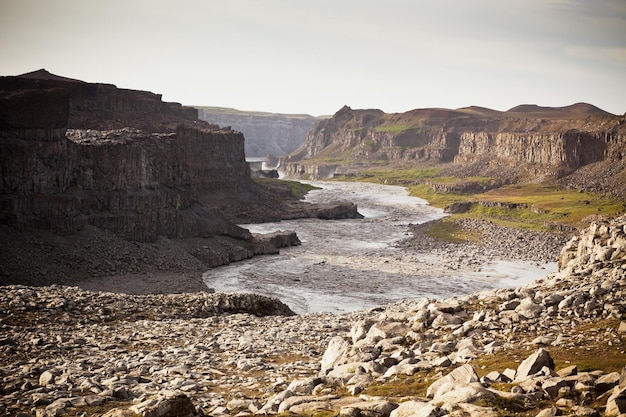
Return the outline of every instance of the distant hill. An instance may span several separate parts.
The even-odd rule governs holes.
[[[545,107],[532,104],[525,104],[516,106],[508,110],[507,113],[530,113],[539,114],[543,116],[560,117],[565,117],[574,115],[579,116],[614,116],[614,115],[588,103],[577,103],[572,105],[561,107]]]
[[[285,114],[238,110],[230,108],[203,106],[195,106],[198,110],[198,117],[202,120],[219,125],[223,127],[229,126],[243,133],[245,138],[245,153],[247,158],[254,157],[265,157],[269,155],[282,156],[290,153],[299,147],[304,142],[309,131],[320,118],[305,114]]]

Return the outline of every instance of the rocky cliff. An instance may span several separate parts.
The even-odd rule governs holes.
[[[107,130],[132,127],[151,132],[161,132],[170,131],[181,123],[198,124],[198,111],[191,107],[185,107],[178,103],[163,102],[161,95],[150,92],[117,88],[114,84],[89,83],[55,75],[43,69],[18,76],[0,77],[0,90],[6,94],[17,95],[30,91],[39,91],[40,95],[52,89],[62,89],[68,97],[67,108],[58,105],[57,109],[63,109],[69,113],[66,125],[57,127],[67,127],[79,129]],[[22,102],[22,107],[15,107],[12,101],[10,107],[2,107],[0,128],[5,118],[10,117],[12,121],[11,126],[16,127],[16,121],[21,119],[21,127],[29,128],[42,123],[41,116],[51,114],[52,109],[39,100],[35,101],[31,98]],[[38,112],[32,107],[35,102],[42,112]],[[44,123],[41,127],[50,127]]]
[[[118,89],[110,84],[92,84],[60,77],[41,70],[21,76],[0,78],[0,239],[5,248],[0,259],[0,283],[47,282],[33,279],[31,265],[37,264],[36,273],[50,277],[49,282],[74,272],[78,275],[103,274],[102,264],[113,262],[88,255],[101,249],[88,251],[72,244],[66,248],[83,255],[73,257],[56,250],[61,241],[39,245],[53,248],[46,253],[76,261],[59,269],[56,260],[35,258],[21,263],[23,252],[37,253],[32,243],[45,231],[61,236],[90,233],[88,240],[97,241],[104,232],[132,242],[155,243],[162,239],[214,239],[184,247],[208,267],[264,253],[276,253],[275,242],[299,243],[293,236],[283,239],[260,239],[234,224],[291,217],[298,202],[285,203],[250,179],[250,168],[245,159],[243,134],[198,120],[196,110],[173,103],[162,102],[160,95],[148,92]],[[326,208],[302,213],[314,216],[328,214]],[[82,267],[89,264],[96,265],[88,271]],[[112,243],[118,248],[127,247],[121,243]]]
[[[476,107],[457,109],[420,109],[398,114],[387,114],[379,110],[354,110],[346,106],[338,111],[331,119],[318,122],[310,132],[305,143],[297,150],[281,160],[281,167],[289,176],[296,177],[305,174],[314,177],[320,166],[339,165],[343,167],[361,162],[370,163],[446,164],[467,175],[504,176],[518,179],[546,175],[559,178],[573,173],[582,167],[609,161],[614,167],[617,163],[621,168],[626,154],[626,118],[612,115],[588,104],[580,103],[575,105],[559,108],[549,108],[525,105],[502,112]]]
[[[226,194],[236,201],[242,187],[263,197],[263,193],[249,178],[250,171],[243,154],[244,139],[241,133],[200,122],[191,117],[195,113],[160,101],[160,96],[150,93],[116,89],[112,86],[62,80],[31,78],[32,73],[22,77],[5,77],[0,84],[6,91],[15,85],[21,89],[11,90],[2,97],[3,116],[0,194],[2,198],[2,220],[18,226],[50,229],[65,233],[76,232],[88,224],[110,230],[128,239],[138,241],[154,241],[158,236],[175,237],[205,237],[224,233],[244,239],[245,232],[226,221],[223,215],[211,208]]]
[[[222,126],[229,126],[243,133],[246,139],[245,146],[246,157],[265,157],[269,155],[282,156],[288,154],[298,148],[305,140],[309,131],[319,118],[303,114],[284,114],[241,111],[228,108],[198,106],[198,117],[202,120]]]

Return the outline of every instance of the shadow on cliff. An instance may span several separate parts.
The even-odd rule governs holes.
[[[322,210],[303,206],[303,202],[285,201],[257,185],[250,177],[250,168],[245,159],[243,134],[198,120],[197,110],[161,101],[161,96],[150,92],[119,89],[109,84],[94,84],[60,77],[42,70],[20,76],[0,78],[0,185],[0,237],[3,249],[0,258],[0,284],[30,284],[71,283],[85,278],[161,271],[194,272],[261,254],[276,253],[279,247],[300,244],[293,232],[281,236],[255,236],[236,224],[315,215]]]

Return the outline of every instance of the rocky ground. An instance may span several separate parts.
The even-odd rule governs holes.
[[[626,306],[626,216],[611,222],[598,222],[567,243],[560,254],[560,271],[521,288],[494,290],[446,300],[410,300],[344,315],[320,314],[296,316],[281,302],[263,297],[204,293],[157,295],[129,295],[87,291],[74,287],[41,287],[7,286],[0,288],[0,338],[1,408],[8,415],[56,416],[61,415],[153,416],[278,414],[368,416],[373,417],[499,415],[618,415],[626,412]],[[522,239],[515,237],[509,248],[503,239],[483,250],[512,251]]]
[[[568,234],[543,231],[536,231],[523,229],[503,227],[488,221],[465,218],[453,220],[465,234],[473,234],[476,238],[457,243],[447,242],[429,236],[427,231],[433,222],[410,225],[411,237],[403,241],[400,245],[404,248],[418,251],[435,253],[446,259],[464,258],[466,262],[460,261],[466,267],[473,262],[478,265],[486,259],[499,259],[520,260],[541,263],[554,262],[563,247],[572,236]]]

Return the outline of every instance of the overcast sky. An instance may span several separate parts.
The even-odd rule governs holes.
[[[205,105],[284,113],[332,114],[344,105],[359,108],[378,108],[388,112],[402,112],[417,108],[434,107],[455,108],[476,105],[503,111],[522,103],[557,107],[585,101],[617,115],[626,113],[626,0],[223,0],[0,0],[0,75],[17,75],[43,68],[55,74],[91,82],[111,83],[123,88],[146,90],[163,94],[163,99],[190,105]]]

